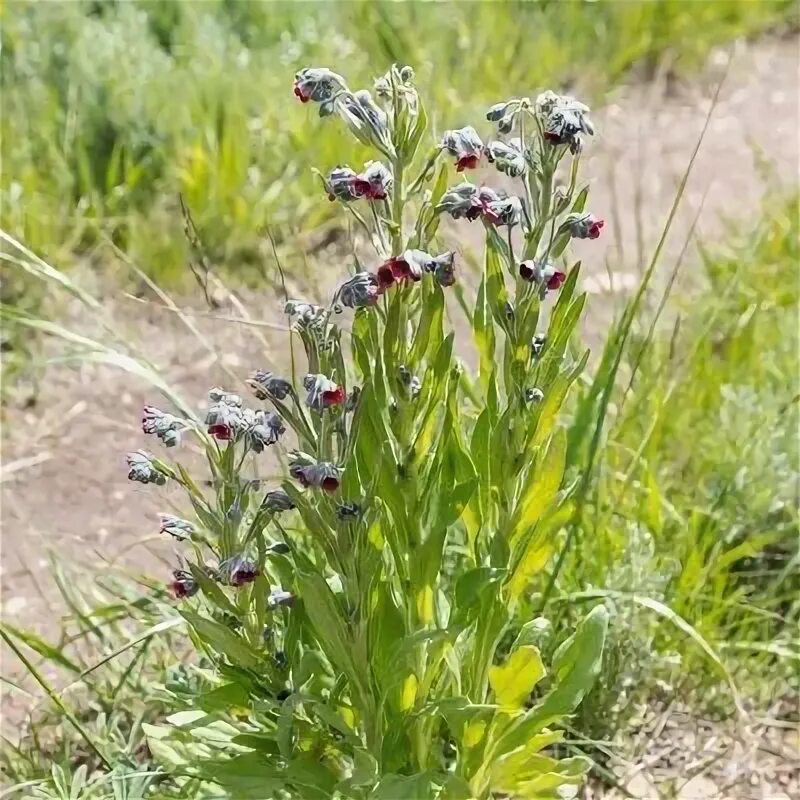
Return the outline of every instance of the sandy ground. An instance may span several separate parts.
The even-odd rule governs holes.
[[[798,184],[798,40],[794,38],[736,46],[729,65],[729,52],[714,52],[704,73],[689,85],[665,78],[651,86],[620,88],[594,116],[599,133],[586,149],[584,176],[591,181],[590,210],[608,220],[605,237],[577,248],[585,266],[585,286],[590,292],[590,325],[596,338],[607,319],[616,294],[607,291],[610,271],[620,287],[644,268],[653,250],[723,74],[728,73],[660,267],[668,273],[702,204],[697,231],[707,240],[719,239],[730,225],[744,229],[759,215],[762,198],[773,186]],[[140,433],[139,420],[143,403],[164,404],[156,391],[139,379],[107,366],[52,364],[47,367],[38,402],[32,408],[8,407],[4,413],[0,491],[2,502],[2,593],[4,618],[13,622],[52,630],[60,613],[47,578],[46,553],[52,549],[60,559],[98,568],[117,562],[166,577],[172,548],[157,535],[156,512],[180,509],[181,496],[126,481],[125,453],[142,447],[158,449]],[[102,307],[124,343],[131,342],[160,367],[187,400],[201,409],[210,385],[242,390],[242,381],[254,367],[280,369],[287,361],[287,333],[264,326],[247,326],[204,317],[199,298],[180,299],[180,305],[196,309],[194,333],[174,314],[107,291]],[[251,293],[239,295],[255,318],[283,325],[277,297]],[[81,308],[69,303],[63,308],[67,327],[109,339]],[[479,227],[463,223],[449,234],[458,249],[468,253],[478,245]],[[240,318],[241,310],[227,302],[215,313]],[[775,784],[773,794],[742,795],[775,799],[791,796]],[[321,285],[333,285],[341,276],[330,273]],[[47,351],[55,356],[60,346],[51,342]],[[487,174],[486,181],[496,185],[496,176]],[[3,673],[12,667],[4,658]]]

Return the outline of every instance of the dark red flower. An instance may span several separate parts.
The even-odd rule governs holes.
[[[303,103],[308,103],[312,96],[304,94],[299,83],[295,82],[293,89],[294,95]]]
[[[344,403],[346,396],[343,387],[337,385],[335,389],[322,392],[323,407],[327,407]]]
[[[257,566],[253,562],[244,560],[235,565],[230,574],[230,582],[232,586],[239,587],[245,585],[254,581],[261,573]]]
[[[588,229],[587,238],[592,239],[596,239],[600,236],[602,228],[604,227],[604,219],[595,219],[589,224]]]
[[[552,145],[558,145],[564,143],[564,141],[561,136],[557,133],[553,132],[545,131],[543,137],[545,141]]]
[[[480,160],[480,154],[468,154],[457,159],[456,164],[457,172],[461,172],[467,169],[473,169],[477,168]]]
[[[383,292],[394,284],[395,280],[392,268],[389,261],[377,268],[376,275],[378,282],[378,287],[381,292]]]
[[[197,593],[199,587],[189,572],[185,570],[173,570],[173,579],[169,586],[170,591],[176,599],[185,599],[192,596]]]
[[[334,477],[327,477],[322,480],[321,484],[321,488],[325,491],[329,493],[334,493],[338,489],[339,485],[339,480]]]
[[[521,277],[525,280],[530,282],[534,280],[536,276],[536,269],[535,262],[531,261],[522,261],[519,266],[519,272]]]
[[[207,431],[211,436],[220,441],[230,441],[233,437],[233,432],[231,427],[221,423],[209,425]]]
[[[546,286],[548,290],[558,290],[562,285],[566,279],[566,274],[559,271],[555,271],[548,277]]]

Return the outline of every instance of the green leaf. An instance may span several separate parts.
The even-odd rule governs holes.
[[[531,645],[519,648],[510,654],[503,665],[491,667],[489,671],[489,680],[497,701],[501,706],[516,708],[521,707],[536,685],[544,676],[546,672],[538,649]]]
[[[511,547],[526,531],[531,529],[547,510],[555,499],[563,479],[566,463],[567,438],[564,429],[559,429],[553,437],[544,456],[533,465],[533,476],[529,472],[526,485],[518,502],[508,537]]]
[[[204,642],[219,656],[225,656],[233,664],[250,669],[257,670],[263,666],[262,658],[241,638],[232,631],[220,623],[203,617],[193,612],[187,610],[179,612],[187,620],[199,638]]]

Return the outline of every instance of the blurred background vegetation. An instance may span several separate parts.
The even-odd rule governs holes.
[[[167,0],[75,0],[71,2],[7,1],[2,17],[2,168],[0,226],[61,267],[69,264],[73,255],[89,256],[102,234],[108,236],[159,281],[185,274],[186,248],[178,206],[179,192],[188,200],[213,261],[242,270],[257,262],[266,224],[280,237],[318,226],[332,210],[314,186],[310,163],[324,169],[360,157],[339,126],[310,124],[315,111],[292,101],[293,72],[305,65],[327,66],[348,74],[354,87],[370,85],[377,72],[393,62],[413,64],[430,107],[451,110],[446,120],[434,120],[434,129],[462,124],[487,105],[515,92],[579,84],[583,95],[595,99],[632,72],[646,76],[658,66],[684,71],[700,64],[711,47],[739,36],[753,36],[788,19],[796,5],[788,0],[561,2],[557,0],[457,3],[171,1]]]

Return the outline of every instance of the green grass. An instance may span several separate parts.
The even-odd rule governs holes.
[[[214,260],[245,274],[264,259],[264,229],[269,224],[284,240],[323,223],[331,213],[307,165],[325,168],[362,157],[335,126],[314,123],[315,111],[292,101],[291,86],[294,70],[309,64],[327,65],[353,76],[353,84],[367,86],[394,61],[416,65],[419,87],[435,107],[451,109],[447,117],[434,120],[436,130],[460,124],[516,88],[533,93],[547,86],[566,87],[579,82],[583,94],[598,98],[632,69],[647,70],[664,61],[682,71],[698,67],[711,47],[741,35],[754,34],[788,18],[797,5],[787,0],[746,0],[623,2],[330,3],[131,2],[11,2],[5,4],[0,65],[3,89],[1,206],[0,225],[42,254],[63,265],[78,256],[89,260],[103,236],[109,236],[151,274],[166,282],[185,273],[186,250],[177,202],[179,192],[187,199]]]

